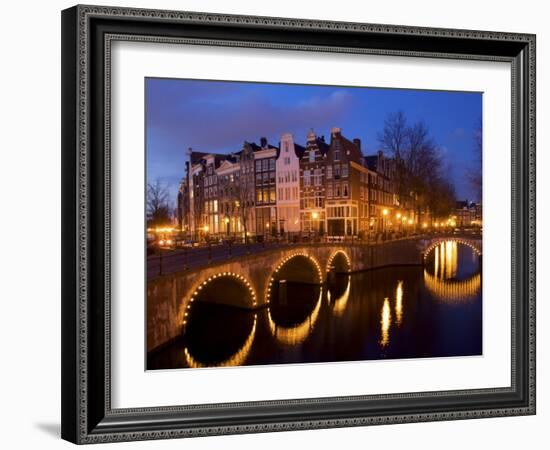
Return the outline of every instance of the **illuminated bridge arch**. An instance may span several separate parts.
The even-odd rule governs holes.
[[[273,283],[281,280],[301,282],[307,281],[322,284],[323,282],[323,277],[320,265],[314,257],[304,252],[294,252],[281,259],[270,276],[266,291],[266,302],[269,303]],[[309,262],[310,273],[307,273],[307,268],[299,265],[300,260]]]
[[[470,248],[478,255],[482,255],[481,245],[477,241],[459,238],[451,237],[447,238],[443,238],[437,239],[433,241],[428,245],[424,251],[424,259],[426,259],[429,254],[438,246],[442,243],[449,242],[456,242],[457,244],[461,244],[466,246]]]
[[[333,270],[338,273],[349,273],[352,267],[351,265],[351,261],[347,253],[343,249],[338,249],[332,253],[328,260],[326,268],[327,273]]]
[[[187,301],[183,316],[183,329],[185,329],[189,315],[195,301],[209,301],[204,299],[209,293],[220,292],[219,287],[223,285],[223,297],[216,301],[210,303],[219,303],[232,306],[251,308],[257,307],[257,297],[253,285],[243,276],[234,272],[220,272],[209,277],[199,284]]]

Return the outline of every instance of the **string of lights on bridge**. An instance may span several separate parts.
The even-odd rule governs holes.
[[[266,291],[266,295],[267,303],[270,304],[271,289],[274,282],[276,276],[281,269],[287,262],[296,257],[301,256],[306,258],[310,260],[314,265],[317,271],[319,279],[319,283],[322,284],[323,282],[323,278],[321,268],[319,264],[316,259],[304,252],[295,252],[282,259],[278,265],[270,278]]]
[[[477,255],[481,255],[482,253],[480,249],[477,246],[470,242],[462,239],[456,238],[442,238],[433,243],[425,250],[424,255],[424,259],[426,259],[429,253],[442,243],[447,242],[455,242],[466,246],[472,249]]]
[[[183,325],[185,326],[187,323],[187,318],[191,307],[193,303],[196,299],[200,292],[211,282],[218,278],[229,277],[236,279],[243,283],[246,287],[251,295],[253,308],[257,305],[257,300],[255,291],[250,282],[243,276],[239,274],[232,272],[221,272],[211,276],[199,285],[190,298],[184,313]]]

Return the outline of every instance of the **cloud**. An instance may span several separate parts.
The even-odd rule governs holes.
[[[256,140],[261,136],[276,138],[284,132],[313,127],[320,128],[338,125],[349,110],[354,97],[349,92],[340,89],[332,91],[328,96],[314,95],[293,103],[285,102],[277,102],[277,98],[269,92],[263,93],[259,90],[246,91],[240,95],[235,95],[235,91],[220,92],[215,89],[202,91],[202,97],[198,97],[196,92],[185,98],[179,93],[177,98],[163,104],[162,100],[152,99],[153,95],[149,96],[154,103],[148,109],[148,129],[154,139],[161,137],[165,140],[179,141],[182,147],[191,147],[205,151],[215,151],[233,145],[238,149],[244,140]],[[305,136],[295,136],[299,140],[305,140]]]

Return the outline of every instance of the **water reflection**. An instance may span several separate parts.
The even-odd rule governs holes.
[[[482,335],[481,268],[480,259],[473,249],[455,242],[444,242],[427,255],[424,267],[392,267],[362,273],[334,275],[330,277],[326,285],[276,282],[273,287],[270,306],[253,312],[199,301],[194,303],[189,315],[185,334],[179,341],[148,357],[147,369],[275,364],[406,358],[478,355],[482,353]],[[223,288],[212,292],[212,296],[224,294]]]
[[[434,296],[442,301],[449,303],[468,301],[474,301],[480,292],[481,286],[481,280],[479,256],[474,249],[458,243],[455,241],[446,241],[437,245],[433,251],[433,264],[429,258],[428,263],[423,273],[424,283],[427,288]],[[461,252],[458,251],[460,245]]]
[[[389,332],[391,324],[391,312],[390,308],[389,299],[386,297],[384,300],[383,306],[381,312],[381,322],[380,320],[381,328],[381,335],[380,344],[384,347],[388,345],[389,341]]]
[[[188,323],[185,330],[185,339],[182,343],[183,355],[186,367],[219,367],[241,365],[245,364],[256,335],[258,316],[254,313],[243,309],[201,301],[197,301],[193,306],[188,317]],[[205,346],[205,341],[210,344]]]
[[[480,291],[481,285],[481,275],[477,274],[466,280],[460,280],[456,281],[452,280],[441,280],[431,275],[425,270],[424,273],[424,282],[429,291],[437,297],[446,302],[471,301],[475,300]]]
[[[403,281],[401,280],[397,282],[396,295],[396,303],[395,308],[397,325],[401,325],[401,324],[403,317],[403,306],[402,302],[403,296]]]
[[[256,332],[257,316],[255,313],[252,328],[247,338],[241,348],[237,350],[234,354],[224,360],[208,364],[209,363],[203,363],[195,359],[191,354],[188,347],[184,347],[184,353],[187,366],[191,368],[212,367],[219,367],[240,366],[244,364],[252,346]]]
[[[320,287],[318,297],[314,307],[310,314],[305,319],[299,323],[288,326],[276,323],[272,313],[276,310],[277,306],[270,306],[267,310],[267,319],[271,333],[277,340],[279,342],[285,345],[294,346],[303,343],[312,331],[318,319],[322,301],[323,293],[322,287]]]
[[[330,306],[331,304],[333,313],[338,317],[342,316],[346,309],[349,300],[351,285],[351,276],[347,275],[336,275],[327,292],[327,299]],[[341,291],[342,285],[345,286],[342,293]]]

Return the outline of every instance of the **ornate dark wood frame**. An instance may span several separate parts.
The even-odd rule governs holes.
[[[334,427],[535,414],[535,35],[320,21],[89,6],[76,6],[62,12],[62,410],[62,437],[76,443],[87,443]],[[512,385],[503,388],[288,400],[130,409],[112,409],[110,398],[110,54],[112,40],[130,40],[303,50],[499,61],[508,61],[512,68],[512,318]]]

